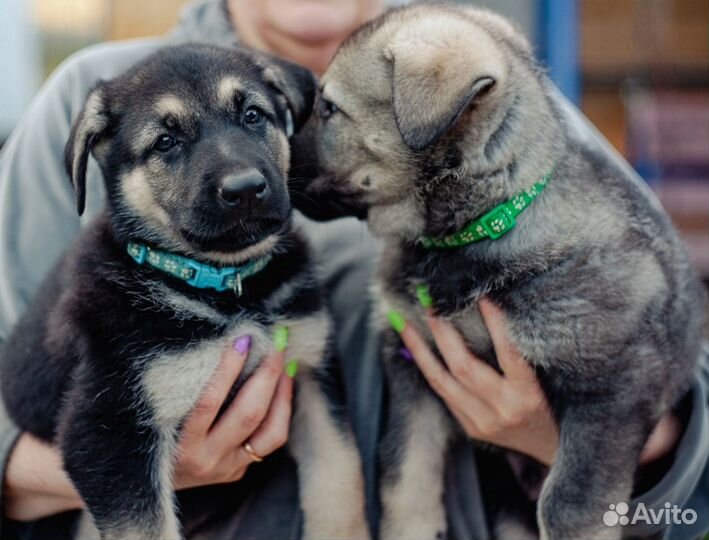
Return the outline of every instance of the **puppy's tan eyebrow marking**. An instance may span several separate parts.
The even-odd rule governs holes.
[[[195,111],[191,110],[188,102],[173,94],[165,94],[157,98],[153,106],[154,116],[150,116],[138,132],[131,143],[132,150],[137,154],[142,153],[152,145],[157,137],[168,129],[188,130],[194,126],[199,114]]]
[[[186,121],[190,115],[188,108],[185,102],[177,96],[170,94],[166,94],[157,100],[155,104],[154,109],[159,116],[164,117],[172,117],[181,121]]]
[[[243,83],[236,77],[232,76],[228,76],[221,79],[217,85],[217,104],[220,109],[231,111],[235,111],[235,102],[237,98],[248,102],[248,105],[255,105],[267,111],[271,110],[270,102],[259,93],[252,91],[245,91]]]
[[[221,108],[229,109],[233,107],[233,103],[236,93],[242,90],[243,86],[240,80],[234,76],[228,76],[223,78],[218,82],[216,95],[217,99],[217,105]]]

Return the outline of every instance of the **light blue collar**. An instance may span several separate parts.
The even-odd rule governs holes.
[[[139,264],[147,264],[184,281],[192,287],[203,289],[210,288],[219,291],[233,290],[237,296],[241,296],[243,291],[242,280],[254,275],[263,269],[271,260],[270,254],[254,260],[242,266],[218,268],[183,256],[160,250],[135,242],[130,241],[127,246],[128,254]]]

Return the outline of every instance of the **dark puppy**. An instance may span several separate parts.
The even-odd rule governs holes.
[[[66,163],[76,191],[79,214],[84,209],[87,160],[91,151],[101,166],[108,196],[106,212],[84,232],[55,268],[6,345],[2,362],[2,392],[8,411],[21,428],[60,446],[67,472],[80,493],[102,538],[174,540],[180,537],[171,478],[171,466],[182,423],[217,368],[221,353],[238,336],[251,335],[252,345],[242,381],[273,348],[272,335],[276,326],[289,329],[288,355],[300,362],[290,446],[299,466],[306,538],[366,538],[362,478],[353,437],[337,403],[324,388],[334,364],[328,349],[330,319],[323,304],[304,237],[291,227],[291,206],[286,185],[289,156],[288,135],[303,124],[312,107],[316,82],[308,70],[247,50],[188,45],[161,50],[116,79],[100,83],[89,95],[66,147]]]
[[[621,529],[606,527],[601,519],[609,504],[630,500],[638,456],[652,428],[683,391],[699,353],[702,292],[669,220],[620,169],[571,140],[550,93],[550,84],[535,61],[526,40],[505,20],[489,12],[455,7],[419,5],[394,11],[364,27],[342,46],[322,80],[318,141],[323,176],[311,184],[308,195],[324,203],[328,197],[343,211],[366,217],[372,231],[384,240],[376,289],[384,309],[397,309],[423,333],[425,311],[416,300],[416,287],[428,287],[435,311],[456,324],[472,350],[497,367],[489,337],[475,304],[486,294],[506,312],[509,337],[534,367],[560,426],[560,448],[541,495],[537,517],[542,538],[559,540],[617,538]],[[434,539],[446,530],[446,518],[442,502],[444,454],[456,431],[454,422],[413,364],[398,357],[398,337],[388,329],[385,352],[391,400],[381,453],[383,518],[382,538]],[[465,378],[465,366],[451,365],[453,371]]]

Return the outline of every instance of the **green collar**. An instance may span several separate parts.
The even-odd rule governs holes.
[[[459,247],[488,238],[494,240],[505,234],[513,228],[516,223],[515,219],[543,190],[552,176],[553,171],[551,171],[528,189],[519,193],[511,199],[500,204],[484,215],[474,220],[461,230],[457,232],[439,239],[425,236],[419,237],[418,241],[426,248],[452,248]]]
[[[183,280],[188,284],[196,288],[210,288],[220,291],[233,290],[237,296],[241,296],[243,291],[242,280],[254,275],[263,269],[271,259],[270,255],[265,256],[238,267],[229,267],[219,268],[202,263],[189,258],[153,248],[136,242],[130,241],[127,246],[128,254],[139,264],[147,264],[166,273]]]

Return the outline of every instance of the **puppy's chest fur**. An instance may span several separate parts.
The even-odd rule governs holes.
[[[381,298],[383,310],[394,309],[401,312],[433,343],[432,337],[428,331],[424,318],[426,311],[419,303],[416,292],[417,284],[426,286],[433,300],[433,308],[437,315],[445,317],[454,323],[464,336],[473,351],[494,363],[490,338],[476,304],[480,297],[503,284],[508,287],[517,282],[517,277],[507,272],[502,265],[476,265],[453,251],[441,252],[431,252],[417,246],[412,249],[390,246],[391,249],[385,249],[379,264],[379,273],[375,288],[375,296]]]
[[[321,303],[305,252],[287,254],[280,264],[289,264],[288,258],[301,258],[300,264],[292,264],[294,272],[289,278],[264,287],[265,280],[271,272],[266,269],[260,283],[254,284],[255,293],[250,293],[250,280],[244,281],[246,301],[236,298],[231,292],[211,293],[220,296],[215,305],[199,297],[189,295],[190,291],[179,291],[164,282],[156,281],[146,285],[162,318],[161,325],[170,326],[165,333],[175,332],[182,337],[165,343],[159,348],[146,351],[143,359],[138,358],[135,368],[144,372],[139,376],[141,389],[153,409],[156,422],[161,425],[177,425],[189,412],[218,366],[224,350],[232,346],[236,337],[251,336],[251,346],[246,364],[234,387],[240,387],[266,356],[274,352],[273,333],[277,326],[287,326],[289,334],[288,355],[299,360],[302,369],[318,368],[325,356],[330,328],[330,321]]]
[[[96,393],[95,407],[109,409],[111,405],[131,407],[149,423],[165,428],[176,428],[187,415],[219,365],[223,353],[238,336],[251,335],[251,346],[246,365],[234,387],[238,387],[273,349],[273,331],[277,325],[289,327],[288,356],[298,359],[302,370],[318,367],[325,357],[331,325],[312,272],[307,246],[298,234],[290,233],[286,249],[276,255],[265,269],[244,281],[244,293],[240,299],[231,293],[195,289],[150,267],[139,266],[125,253],[125,246],[114,239],[105,221],[90,228],[57,266],[54,277],[45,287],[44,295],[26,315],[35,318],[40,311],[44,320],[18,338],[33,343],[34,353],[15,360],[11,353],[5,360],[4,387],[15,386],[5,397],[21,425],[44,439],[54,439],[62,429],[61,397],[83,385],[83,392]],[[11,347],[21,352],[27,352],[23,347]]]
[[[302,369],[318,368],[325,355],[330,329],[330,320],[322,309],[302,314],[274,313],[254,317],[247,312],[226,315],[218,313],[208,314],[210,308],[196,303],[193,314],[187,313],[189,300],[174,291],[164,291],[166,304],[181,310],[183,316],[191,316],[191,323],[204,324],[204,317],[211,317],[206,322],[215,324],[212,336],[173,350],[156,352],[147,358],[145,371],[141,378],[141,389],[152,406],[157,424],[171,426],[177,425],[189,412],[216,370],[225,349],[232,346],[234,339],[239,336],[251,336],[251,345],[247,361],[235,385],[235,389],[241,386],[266,356],[274,352],[273,331],[277,325],[287,326],[289,333],[288,354],[299,361]]]

